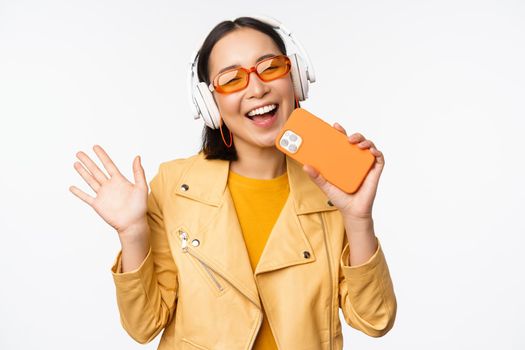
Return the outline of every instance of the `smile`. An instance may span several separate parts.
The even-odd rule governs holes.
[[[279,108],[279,104],[272,104],[254,109],[244,115],[251,120],[253,124],[259,127],[263,127],[267,128],[272,126],[277,118],[276,117],[277,112]]]
[[[247,113],[246,116],[251,117],[258,115],[261,115],[269,113],[277,109],[278,107],[279,106],[275,104],[272,104],[254,109]]]

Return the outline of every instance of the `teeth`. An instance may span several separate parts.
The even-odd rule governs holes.
[[[276,105],[275,104],[271,104],[263,107],[258,108],[253,110],[248,113],[248,116],[252,117],[252,116],[264,114],[269,112],[275,109],[276,107]]]

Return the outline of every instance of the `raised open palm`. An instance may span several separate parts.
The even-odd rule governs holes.
[[[81,162],[75,162],[74,167],[81,176],[92,189],[96,193],[95,197],[89,195],[75,186],[70,186],[69,190],[75,195],[89,205],[110,225],[120,233],[131,227],[146,222],[148,188],[143,168],[140,162],[140,157],[136,156],[133,161],[133,172],[135,185],[123,176],[105,151],[99,145],[95,145],[93,149],[103,165],[109,176],[104,173],[84,152],[80,151],[75,155]]]

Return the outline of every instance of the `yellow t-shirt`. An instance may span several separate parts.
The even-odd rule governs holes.
[[[286,201],[289,194],[289,186],[287,173],[272,179],[257,179],[245,177],[231,171],[230,170],[228,178],[228,186],[230,190],[244,238],[253,272],[258,262],[270,233]],[[258,350],[272,350],[277,348],[273,335],[263,307],[263,322],[255,341],[253,349]]]

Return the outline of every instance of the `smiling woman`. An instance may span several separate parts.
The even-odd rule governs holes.
[[[278,33],[268,24],[249,17],[242,17],[233,21],[225,21],[218,24],[208,35],[198,53],[198,62],[197,67],[199,80],[204,82],[208,85],[222,73],[226,71],[244,66],[249,67],[266,59],[281,55],[286,55],[286,44]],[[239,125],[239,120],[232,117],[243,112],[248,112],[265,105],[274,104],[280,107],[279,103],[270,103],[270,98],[275,98],[277,92],[273,91],[273,96],[264,96],[263,101],[259,98],[253,98],[249,101],[245,98],[242,103],[240,97],[246,94],[253,94],[256,88],[255,94],[267,94],[263,91],[257,90],[261,85],[250,88],[252,89],[229,96],[225,94],[215,93],[213,97],[220,111],[221,118],[224,122],[222,131],[205,125],[203,132],[202,150],[208,159],[238,160],[237,145],[243,147],[249,132],[241,132],[246,125]],[[294,103],[291,76],[287,75],[285,79],[279,80],[281,91],[284,87],[286,93],[281,97],[288,98],[284,103]],[[234,51],[228,52],[230,45],[236,45],[243,39],[252,45],[241,55]],[[231,147],[226,143],[221,134],[232,132]],[[249,82],[250,73],[243,72],[245,84]],[[266,121],[265,123],[261,121],[262,126],[270,126],[273,122]],[[288,113],[284,113],[287,117],[293,108],[287,105]],[[286,75],[290,69],[289,67],[279,77]],[[267,135],[266,144],[272,135]],[[278,124],[273,129],[278,131]],[[223,66],[218,66],[219,62]],[[258,85],[255,81],[253,85]]]
[[[111,269],[114,280],[122,326],[136,341],[146,344],[163,331],[159,349],[343,349],[343,340],[339,309],[343,312],[346,323],[374,337],[385,335],[394,325],[397,304],[386,260],[374,231],[372,207],[384,161],[382,153],[358,132],[347,139],[374,154],[375,162],[359,190],[352,195],[342,192],[313,169],[290,158],[275,147],[276,136],[300,101],[307,98],[309,83],[316,79],[306,54],[287,53],[285,43],[276,30],[291,34],[277,22],[243,17],[235,20],[221,22],[209,33],[192,64],[191,95],[197,113],[205,122],[202,149],[198,154],[161,163],[158,174],[151,180],[149,195],[143,168],[138,157],[133,162],[135,184],[126,180],[100,145],[94,148],[109,175],[105,174],[83,151],[76,154],[82,163],[75,163],[75,168],[97,194],[95,199],[72,185],[71,191],[95,209],[103,219],[117,230],[122,247]],[[346,134],[338,123],[333,127]]]

